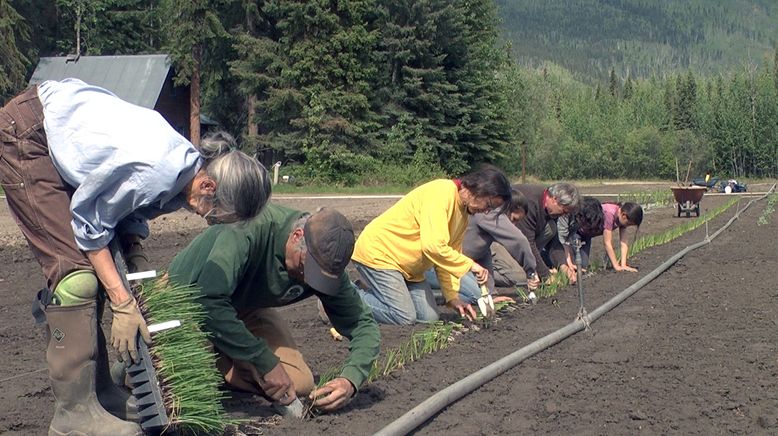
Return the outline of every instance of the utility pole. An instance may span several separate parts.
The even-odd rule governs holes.
[[[521,146],[521,166],[522,164],[521,173],[521,180],[522,184],[526,184],[526,140],[523,140]]]

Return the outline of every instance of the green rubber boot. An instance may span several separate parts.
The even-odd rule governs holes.
[[[61,306],[49,305],[45,311],[50,330],[50,337],[46,355],[49,368],[49,375],[55,399],[55,410],[49,429],[49,436],[137,436],[144,435],[138,424],[119,419],[106,411],[98,400],[96,389],[98,327],[96,315],[96,301],[70,306]]]
[[[139,420],[139,412],[136,398],[124,387],[115,383],[112,378],[110,364],[107,353],[105,336],[101,327],[98,326],[98,353],[96,375],[96,387],[98,399],[101,404],[108,412],[117,417],[124,420],[138,422]],[[120,361],[120,365],[125,366]]]
[[[96,387],[98,399],[103,407],[110,413],[124,420],[138,421],[138,408],[134,397],[125,389],[113,383],[110,374],[106,340],[101,325],[104,303],[102,298],[98,299],[98,281],[96,275],[91,270],[77,270],[68,274],[60,281],[55,289],[52,304],[66,306],[80,305],[98,300],[97,311],[97,332]]]

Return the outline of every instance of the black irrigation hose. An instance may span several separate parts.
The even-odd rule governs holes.
[[[751,200],[728,221],[722,228],[702,241],[689,246],[677,253],[630,287],[624,290],[582,319],[578,319],[556,331],[537,340],[439,391],[377,432],[374,436],[404,435],[415,429],[444,408],[532,356],[556,344],[578,332],[585,329],[586,325],[593,322],[631,296],[671,266],[686,254],[709,243],[736,220],[742,212],[749,208],[756,201],[762,200],[775,190],[774,184],[769,191],[759,198]]]

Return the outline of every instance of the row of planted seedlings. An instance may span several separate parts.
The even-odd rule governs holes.
[[[423,329],[413,332],[408,340],[395,347],[386,350],[373,364],[365,383],[370,383],[395,371],[403,368],[408,364],[419,360],[428,355],[445,348],[452,342],[455,331],[464,331],[464,325],[452,322],[439,321],[426,325]],[[341,367],[335,367],[321,374],[317,384],[317,389],[340,375]],[[314,411],[310,410],[307,416],[312,416]],[[499,304],[498,310],[506,306]]]
[[[396,370],[402,368],[408,363],[418,360],[425,355],[447,347],[452,339],[452,334],[463,326],[456,323],[446,323],[439,321],[412,335],[409,341],[396,348],[389,350],[383,358],[375,362],[368,378],[369,383]],[[713,219],[734,205],[739,200],[733,199],[727,203],[701,216],[695,220],[689,221],[657,234],[643,236],[634,243],[632,251],[635,254],[648,248],[667,243],[679,237],[688,232],[696,229]],[[568,285],[567,276],[562,272],[557,272],[550,284],[544,284],[536,291],[536,295],[541,298],[546,298],[554,295],[562,288]],[[674,203],[671,195],[668,201],[657,192],[654,196],[640,197],[644,201],[650,201],[654,204],[668,205]],[[319,382],[320,386],[337,376],[339,369],[328,372]],[[501,302],[496,305],[497,312],[503,311],[511,303]],[[517,293],[524,301],[528,301],[526,291],[517,287]],[[777,201],[773,199],[771,206]],[[596,268],[602,269],[603,265]],[[772,213],[772,208],[768,214]]]
[[[138,290],[139,306],[149,324],[178,320],[182,326],[155,333],[150,351],[170,423],[168,431],[180,434],[222,434],[226,428],[239,426],[244,421],[230,417],[224,409],[223,402],[229,395],[220,388],[223,378],[216,368],[216,356],[202,328],[206,315],[201,305],[196,302],[196,287],[171,285],[167,280],[157,280],[145,281]],[[430,354],[445,348],[452,342],[455,331],[466,331],[466,327],[460,323],[438,321],[412,333],[409,339],[396,347],[386,350],[372,366],[367,382],[372,382]],[[340,374],[340,368],[334,368],[321,375],[317,387],[322,386]],[[503,302],[496,304],[497,312],[503,310],[507,304]],[[309,409],[308,417],[314,412]]]
[[[688,232],[696,229],[719,215],[732,206],[737,203],[738,199],[733,199],[728,202],[708,212],[693,220],[688,220],[683,223],[659,233],[650,235],[644,235],[638,238],[630,248],[630,255],[634,255],[646,249],[659,245],[667,243],[679,237]],[[548,298],[554,296],[560,290],[569,285],[568,277],[563,271],[558,271],[553,276],[549,283],[544,283],[535,293],[538,298]],[[605,263],[592,259],[588,272],[595,272],[600,271],[606,268]],[[526,290],[517,287],[517,295],[524,301],[528,300]],[[616,250],[616,257],[620,259],[620,253],[618,247]]]
[[[617,194],[616,202],[618,203],[633,202],[641,205],[646,209],[657,207],[661,207],[673,205],[675,202],[672,191],[665,189],[663,190],[630,192]]]
[[[156,333],[151,351],[172,428],[181,433],[193,433],[216,434],[221,433],[227,425],[239,423],[225,412],[222,401],[227,395],[219,389],[223,379],[216,368],[215,361],[216,357],[208,343],[207,335],[201,329],[205,314],[201,306],[195,302],[195,289],[187,286],[173,286],[165,281],[156,280],[144,283],[139,294],[140,307],[149,323],[163,322],[173,319],[181,320],[181,327]],[[385,351],[373,365],[367,381],[372,382],[448,346],[452,341],[455,332],[467,330],[462,324],[439,321],[413,333],[406,342]],[[668,242],[702,225],[733,205],[737,200],[732,201],[692,221],[687,222],[656,235],[646,235],[638,239],[631,250],[633,254],[650,247]],[[551,297],[568,284],[565,273],[558,273],[554,284],[544,284],[536,293],[539,298]],[[318,386],[322,386],[339,374],[340,368],[335,368],[321,375]],[[658,203],[659,194],[650,194],[642,197],[623,196],[645,202]],[[504,310],[508,304],[503,302],[497,305],[498,312]],[[773,208],[777,198],[774,194],[769,205]],[[526,299],[524,290],[518,289],[519,296]]]
[[[762,212],[757,220],[757,224],[759,226],[768,224],[775,209],[775,205],[778,200],[778,193],[774,193],[769,196],[766,204]]]
[[[407,342],[386,351],[381,358],[375,362],[368,378],[368,382],[372,382],[397,370],[402,368],[407,364],[418,360],[428,354],[433,353],[446,347],[452,340],[454,332],[465,330],[464,326],[457,323],[439,321],[429,325],[422,330],[414,332]],[[653,246],[669,242],[687,232],[695,229],[717,216],[733,205],[738,200],[734,200],[695,219],[655,235],[646,235],[638,239],[633,246],[633,254]],[[553,296],[561,289],[568,285],[567,276],[562,272],[557,272],[551,284],[544,284],[535,293],[540,298],[547,298]],[[325,373],[319,380],[319,386],[323,385],[339,374],[339,369],[334,369]],[[503,311],[511,304],[507,302],[496,303],[496,309],[498,313]],[[517,288],[518,296],[524,301],[528,301],[525,289]],[[645,197],[653,200],[659,197]],[[480,322],[487,322],[481,318]]]

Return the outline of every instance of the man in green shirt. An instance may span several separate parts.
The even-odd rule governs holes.
[[[217,364],[227,383],[238,389],[261,394],[284,405],[292,403],[298,395],[310,395],[316,407],[325,411],[332,411],[344,405],[366,379],[379,350],[379,330],[369,308],[365,306],[345,271],[354,247],[354,234],[351,224],[343,215],[332,209],[323,209],[311,215],[270,203],[255,219],[236,225],[213,225],[199,236],[173,260],[169,270],[170,281],[181,284],[197,284],[202,291],[200,300],[209,315],[204,326],[212,335],[211,339],[220,355]],[[339,376],[316,391],[312,374],[292,338],[288,325],[273,308],[294,303],[314,295],[318,297],[336,330],[350,340],[350,354]]]

